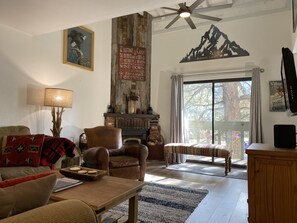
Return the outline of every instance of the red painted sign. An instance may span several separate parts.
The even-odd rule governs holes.
[[[119,79],[124,80],[141,81],[145,81],[145,71],[146,59],[145,54],[146,56],[145,48],[138,47],[124,46],[120,45],[119,48]]]

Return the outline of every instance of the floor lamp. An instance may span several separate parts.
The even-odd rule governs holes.
[[[54,137],[60,137],[60,133],[62,129],[61,125],[62,119],[62,115],[64,111],[64,108],[72,108],[73,92],[74,91],[65,89],[57,88],[45,88],[45,92],[44,103],[45,106],[50,106],[52,109],[51,113],[52,115],[52,119],[53,127],[51,130]]]

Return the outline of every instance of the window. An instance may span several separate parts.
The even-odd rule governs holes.
[[[245,159],[245,149],[248,145],[249,133],[250,104],[251,86],[251,78],[245,78],[243,79],[237,79],[219,80],[195,82],[188,82],[184,83],[184,104],[185,136],[186,143],[214,143],[226,145],[233,150],[232,158],[241,160]]]

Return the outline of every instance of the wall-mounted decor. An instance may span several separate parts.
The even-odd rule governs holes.
[[[119,48],[119,79],[124,80],[141,81],[145,81],[146,61],[146,59],[145,54],[146,56],[145,48],[139,47],[126,46],[120,45]]]
[[[200,44],[196,47],[191,49],[187,55],[179,62],[181,63],[197,61],[214,59],[227,58],[234,57],[249,56],[249,52],[242,48],[234,41],[230,41],[227,35],[219,30],[215,25],[211,25],[210,29],[202,36]]]
[[[93,31],[82,26],[71,28],[64,30],[64,42],[63,59],[63,63],[69,64],[93,71],[94,69],[94,33]]]
[[[293,29],[294,34],[296,30],[297,20],[297,0],[292,0],[292,13]]]
[[[125,16],[118,17],[112,19],[112,37],[111,44],[112,42],[111,53],[111,78],[110,101],[110,105],[115,108],[121,105],[121,112],[126,112],[128,107],[127,102],[127,96],[130,91],[132,82],[136,83],[137,94],[139,97],[136,104],[137,110],[144,113],[150,105],[151,75],[151,60],[152,38],[152,16],[147,11],[142,13],[136,13]],[[119,57],[124,58],[133,55],[132,52],[138,49],[138,61],[136,61],[141,68],[137,68],[137,72],[132,72],[125,68],[131,65],[131,58],[125,62],[121,58],[122,67],[120,67]],[[127,52],[122,51],[126,48]]]
[[[271,81],[269,82],[270,96],[270,111],[273,112],[281,112],[286,111],[284,96],[283,90],[283,86],[282,81]]]

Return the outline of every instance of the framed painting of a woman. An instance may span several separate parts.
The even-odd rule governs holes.
[[[82,26],[78,26],[80,27],[75,27],[64,30],[63,41],[64,46],[63,53],[63,63],[72,65],[85,69],[93,71],[94,69],[94,33],[93,31]]]

